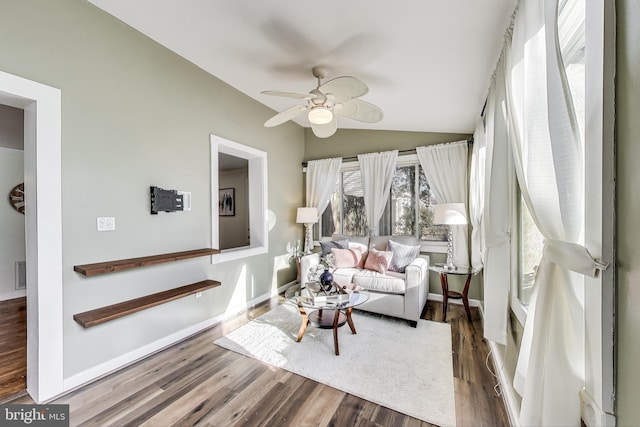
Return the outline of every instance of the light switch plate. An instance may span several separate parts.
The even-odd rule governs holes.
[[[183,196],[183,211],[191,211],[191,192],[189,191],[177,191],[177,194]]]

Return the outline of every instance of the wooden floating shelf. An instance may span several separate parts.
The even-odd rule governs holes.
[[[74,266],[74,271],[86,276],[91,276],[126,270],[134,268],[144,267],[163,263],[216,254],[221,252],[217,249],[206,248],[200,249],[173,253],[126,259],[91,264],[79,265]]]
[[[75,321],[85,328],[87,328],[112,320],[134,313],[168,302],[209,289],[220,286],[221,282],[210,280],[205,280],[196,283],[145,296],[81,313],[75,314],[73,317]]]

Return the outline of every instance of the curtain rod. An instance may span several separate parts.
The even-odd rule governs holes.
[[[416,154],[416,148],[412,149],[399,150],[398,154],[401,155]],[[354,161],[358,159],[357,156],[350,156],[348,157],[343,157],[342,160],[345,161]],[[466,140],[468,144],[473,144],[474,140],[473,136]],[[303,167],[306,167],[308,163],[309,162],[305,161],[301,163]]]

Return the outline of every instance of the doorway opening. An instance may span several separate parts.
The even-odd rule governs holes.
[[[22,109],[0,104],[0,187],[4,192],[9,202],[0,204],[0,233],[3,237],[0,241],[0,341],[4,343],[0,351],[0,358],[4,363],[0,364],[0,399],[19,393],[26,388],[26,266],[24,196],[24,113]]]
[[[61,197],[61,93],[58,89],[0,71],[0,104],[24,110],[24,186],[25,200],[31,208],[25,210],[26,288],[27,354],[27,390],[33,399],[40,404],[64,392],[63,367],[62,234]]]

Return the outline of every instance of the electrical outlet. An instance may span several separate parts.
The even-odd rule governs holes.
[[[115,231],[116,227],[115,226],[115,217],[97,217],[97,231]]]
[[[202,297],[202,292],[199,292],[195,293],[195,298],[198,299]]]

